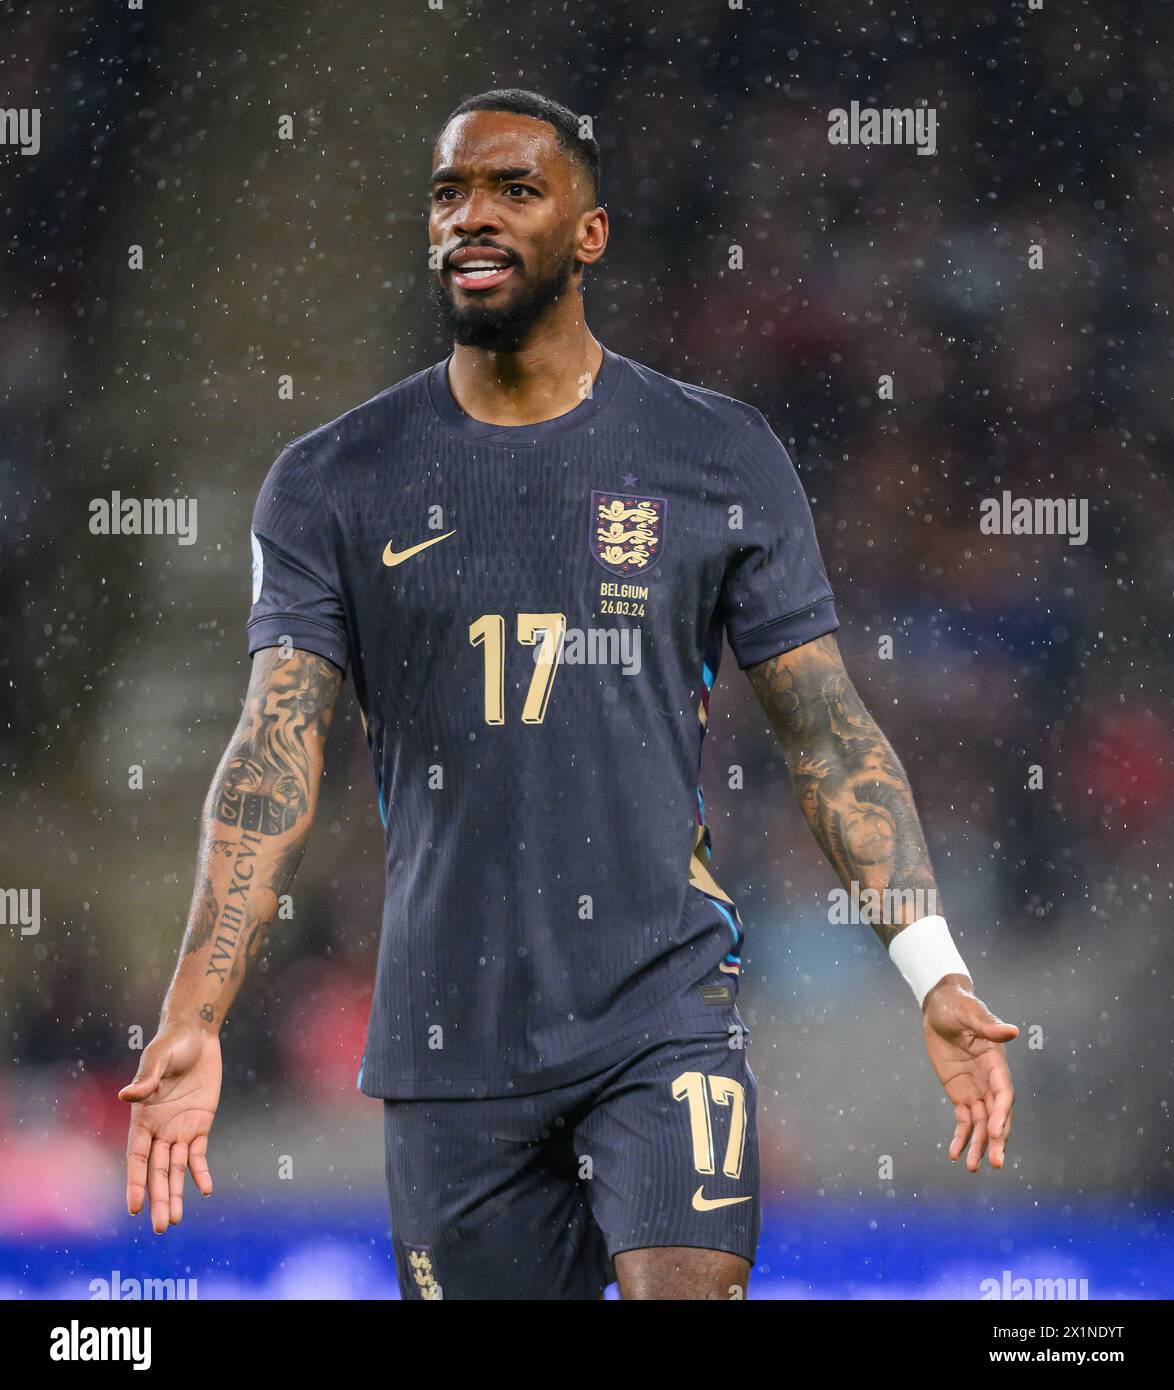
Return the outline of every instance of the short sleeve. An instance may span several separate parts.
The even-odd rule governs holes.
[[[814,529],[810,508],[794,466],[786,451],[759,410],[744,405],[747,414],[735,427],[733,499],[741,506],[742,530],[733,530],[734,552],[726,568],[720,603],[722,621],[738,665],[743,669],[837,630],[839,622]]]
[[[287,642],[328,659],[345,671],[348,663],[349,647],[335,544],[335,530],[318,477],[301,444],[289,445],[272,467],[258,495],[252,521],[253,603],[247,626],[249,653]]]

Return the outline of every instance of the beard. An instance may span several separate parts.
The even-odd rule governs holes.
[[[576,263],[569,252],[566,259],[555,266],[546,276],[532,280],[524,277],[508,301],[498,306],[484,305],[474,301],[459,305],[452,290],[445,286],[438,274],[432,278],[432,296],[447,330],[455,344],[497,352],[516,352],[524,346],[532,330],[550,308],[568,289]],[[523,267],[516,259],[513,263],[516,278]]]

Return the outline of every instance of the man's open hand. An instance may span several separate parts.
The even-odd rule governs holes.
[[[206,1159],[207,1141],[219,1099],[221,1083],[221,1055],[218,1035],[191,1025],[173,1024],[163,1026],[143,1052],[136,1078],[119,1092],[119,1098],[132,1103],[127,1152],[127,1205],[131,1216],[142,1210],[145,1193],[149,1192],[151,1223],[155,1233],[162,1233],[182,1219],[184,1177],[189,1169],[198,1189],[206,1196],[212,1194],[212,1180]]]
[[[969,982],[960,976],[947,976],[931,990],[925,1001],[924,1032],[928,1056],[953,1105],[957,1122],[949,1150],[951,1161],[957,1161],[969,1141],[965,1167],[977,1173],[985,1151],[991,1166],[1000,1169],[1004,1165],[1006,1144],[1010,1134],[1014,1093],[1003,1045],[1018,1036],[1018,1027],[999,1021],[973,993]]]

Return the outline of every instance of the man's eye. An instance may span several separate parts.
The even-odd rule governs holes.
[[[438,201],[448,201],[446,195],[451,194],[455,196],[456,192],[455,188],[448,187],[437,189],[434,194],[434,198]]]
[[[507,187],[507,192],[512,195],[516,193],[523,195],[529,194],[531,191],[527,186],[519,184],[514,184]]]

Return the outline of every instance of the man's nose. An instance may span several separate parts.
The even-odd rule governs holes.
[[[460,214],[453,226],[455,231],[466,237],[501,228],[501,222],[495,210],[494,200],[489,193],[478,190],[471,193],[465,200]]]

